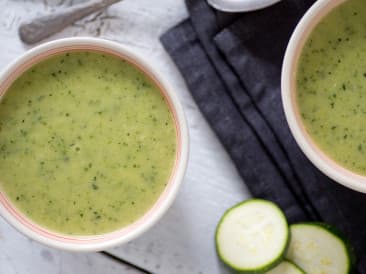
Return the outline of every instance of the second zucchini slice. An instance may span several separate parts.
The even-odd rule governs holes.
[[[335,232],[335,230],[326,224],[316,223],[302,223],[298,224],[290,225],[291,236],[291,240],[286,257],[301,267],[306,273],[311,274],[331,273],[334,274],[346,274],[350,273],[352,265],[352,254],[345,240]]]

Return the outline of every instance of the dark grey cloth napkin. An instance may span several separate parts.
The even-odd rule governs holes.
[[[271,200],[279,204],[285,212],[290,222],[307,221],[323,221],[334,225],[350,240],[358,259],[356,273],[366,273],[366,211],[366,195],[348,189],[332,181],[313,166],[300,150],[291,135],[285,119],[280,96],[280,73],[284,53],[291,34],[300,18],[314,1],[310,0],[285,0],[275,5],[259,11],[239,14],[232,14],[215,11],[203,0],[185,0],[191,17],[162,35],[161,41],[182,74],[193,97],[204,115],[229,153],[242,177],[254,196]]]

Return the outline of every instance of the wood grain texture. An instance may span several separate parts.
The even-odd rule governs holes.
[[[122,264],[113,261],[98,253],[70,253],[49,248],[28,239],[11,227],[0,218],[0,273],[5,274],[83,274],[99,273],[108,274],[119,274],[123,273],[130,274],[142,274],[142,273]]]
[[[190,159],[186,176],[182,187],[174,204],[161,221],[138,239],[109,251],[122,258],[154,273],[163,274],[210,274],[229,273],[217,259],[214,246],[214,233],[216,224],[224,211],[234,204],[248,197],[248,192],[225,151],[195,105],[179,73],[159,42],[160,35],[187,16],[187,12],[183,0],[125,0],[104,11],[87,17],[48,39],[76,36],[90,36],[107,38],[121,43],[132,48],[151,62],[164,74],[174,87],[184,107],[189,124],[191,140]],[[37,273],[38,265],[53,265],[56,269],[60,269],[59,261],[65,260],[70,267],[75,264],[74,269],[88,263],[87,259],[78,255],[56,251],[26,240],[4,222],[0,222],[3,237],[0,241],[0,273],[2,273],[3,262],[11,261],[15,265],[21,263],[28,270],[17,273]],[[0,0],[0,33],[1,45],[0,66],[3,67],[29,47],[22,44],[17,36],[17,28],[21,22],[39,14],[54,10],[61,6],[84,2],[79,0]],[[50,264],[37,259],[28,254],[39,254],[44,250],[52,254],[53,260]],[[2,248],[4,237],[8,238],[7,248]],[[95,270],[88,273],[107,273]],[[67,273],[84,273],[70,271]],[[34,259],[26,260],[27,256]],[[129,273],[123,270],[119,273]]]

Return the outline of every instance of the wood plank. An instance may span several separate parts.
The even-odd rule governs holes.
[[[143,273],[128,266],[109,259],[98,253],[73,253],[61,251],[46,247],[31,240],[22,235],[0,218],[0,274],[37,274],[41,273],[54,274],[68,274],[72,273],[83,274],[97,273],[110,274],[118,274],[122,273],[131,274],[141,274]]]

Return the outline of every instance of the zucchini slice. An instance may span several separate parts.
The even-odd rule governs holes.
[[[250,199],[235,206],[226,211],[219,223],[216,230],[216,247],[218,255],[224,263],[237,271],[247,273],[259,273],[264,272],[272,268],[280,262],[283,258],[289,242],[289,227],[285,216],[280,208],[272,202],[260,199]]]
[[[301,267],[307,274],[320,274],[324,273],[339,274],[346,274],[351,272],[353,261],[353,255],[346,240],[344,240],[336,230],[328,225],[320,223],[302,223],[298,224],[290,225],[291,239],[286,257]]]
[[[268,274],[307,274],[301,268],[292,262],[288,261],[289,260],[285,260],[281,262],[281,263],[271,270],[265,273]]]

